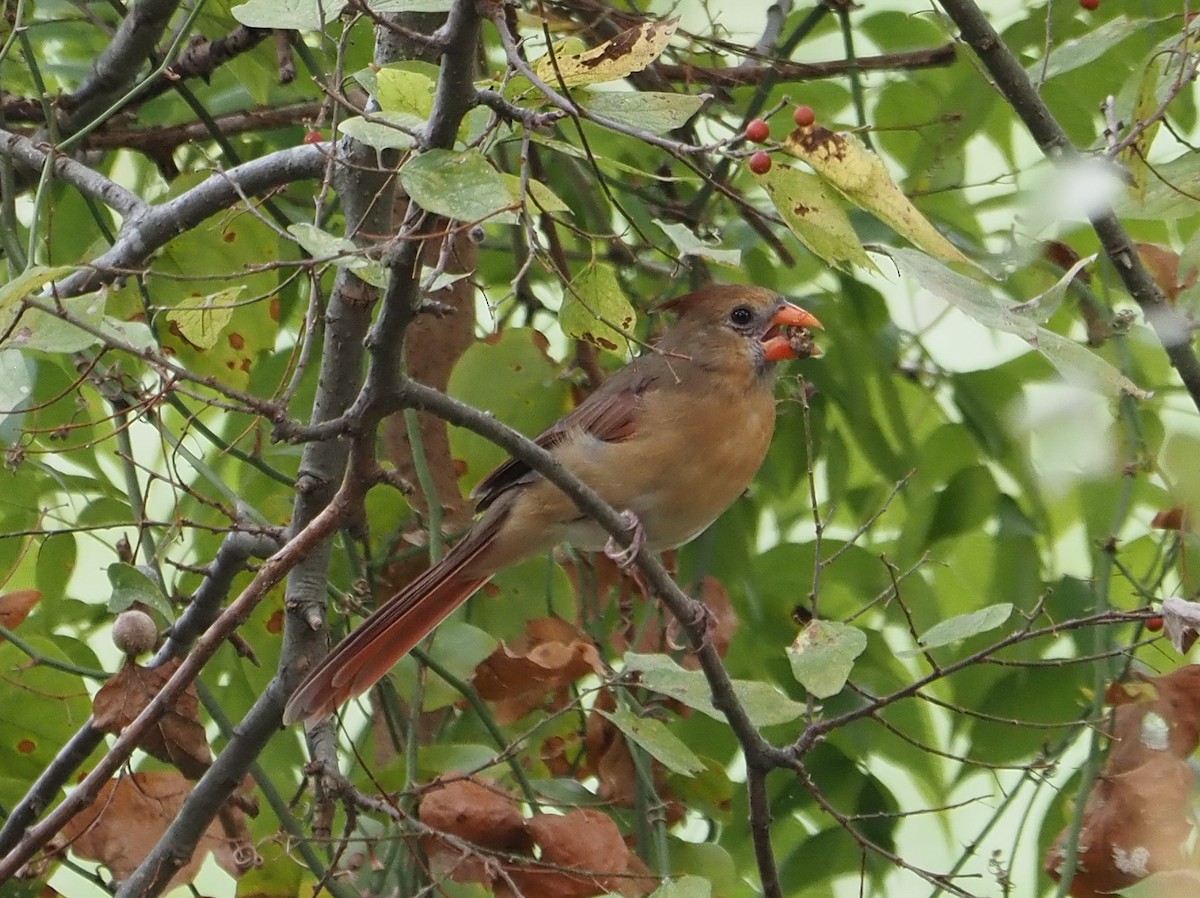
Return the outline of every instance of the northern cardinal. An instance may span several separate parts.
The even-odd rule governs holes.
[[[743,493],[765,457],[776,421],[771,362],[814,353],[805,331],[790,332],[784,329],[821,327],[812,315],[762,287],[713,285],[663,304],[679,318],[652,349],[610,377],[600,388],[535,440],[615,508],[635,516],[638,544],[656,552],[681,545],[697,536]],[[474,491],[481,514],[470,531],[440,560],[373,613],[313,669],[287,703],[284,722],[318,721],[377,682],[394,664],[500,570],[567,542],[585,551],[613,550],[608,533],[578,510],[570,499],[522,462],[511,458],[485,477]]]

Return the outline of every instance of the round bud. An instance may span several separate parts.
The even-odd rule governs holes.
[[[321,131],[314,129],[306,133],[303,139],[303,143],[308,145],[322,143],[325,139]]]
[[[1100,0],[1079,0],[1080,7],[1088,11],[1093,11],[1097,10],[1100,4]]]
[[[147,614],[139,610],[127,610],[119,615],[113,625],[112,638],[114,645],[127,656],[135,657],[153,649],[157,641],[158,631],[153,619]]]
[[[812,107],[806,105],[796,106],[793,115],[795,124],[799,127],[807,127],[812,125],[815,121],[815,113]]]
[[[770,129],[768,124],[765,120],[756,118],[750,121],[746,127],[746,139],[754,143],[761,143],[768,139],[770,135]]]
[[[1145,624],[1146,629],[1151,632],[1158,632],[1162,630],[1164,626],[1164,619],[1160,616],[1153,616],[1146,619]]]
[[[756,175],[761,175],[765,174],[771,169],[772,161],[768,153],[764,151],[760,150],[750,156],[748,164],[749,169]]]

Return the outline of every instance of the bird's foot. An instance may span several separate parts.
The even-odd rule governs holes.
[[[621,519],[630,536],[628,545],[622,547],[611,535],[608,539],[604,548],[605,555],[623,570],[628,571],[634,563],[639,552],[644,546],[646,539],[645,529],[636,515],[631,510],[621,511]]]
[[[718,625],[718,619],[713,610],[707,604],[697,601],[695,615],[689,618],[686,622],[674,620],[668,630],[668,646],[674,650],[681,650],[690,648],[689,641],[681,631],[694,632],[699,629],[702,633],[700,647],[710,644],[715,636]]]

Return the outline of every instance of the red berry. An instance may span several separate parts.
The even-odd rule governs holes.
[[[771,169],[772,163],[771,159],[767,152],[760,150],[751,155],[748,164],[749,168],[754,174],[759,175],[765,174]]]
[[[313,129],[307,132],[303,139],[303,144],[315,144],[323,142],[325,139],[323,134],[318,130]]]
[[[1145,624],[1146,629],[1151,632],[1158,632],[1162,630],[1164,625],[1164,619],[1160,616],[1153,616],[1146,619]]]
[[[1080,7],[1089,11],[1095,11],[1100,6],[1100,0],[1079,0]]]
[[[770,135],[770,129],[768,123],[761,119],[756,118],[748,123],[746,127],[746,139],[754,143],[761,143],[768,139]]]
[[[794,110],[793,116],[795,123],[798,127],[807,127],[811,125],[815,122],[815,113],[811,106],[801,105]]]

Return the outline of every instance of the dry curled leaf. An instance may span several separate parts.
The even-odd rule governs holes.
[[[507,869],[508,879],[498,879],[495,892],[496,898],[583,898],[617,892],[630,897],[648,894],[658,884],[654,877],[644,876],[644,866],[631,863],[634,859],[612,819],[602,812],[594,809],[576,809],[564,815],[538,814],[529,820],[528,827],[541,851],[539,864],[513,865]]]
[[[559,618],[543,618],[527,622],[524,635],[511,646],[502,643],[476,670],[473,683],[482,698],[495,703],[495,717],[503,725],[514,722],[536,708],[547,707],[557,710],[572,701],[570,686],[581,677],[592,673],[603,674],[604,665],[592,640],[571,624]]]
[[[486,856],[489,852],[526,853],[533,843],[526,829],[526,822],[517,803],[499,786],[482,776],[439,784],[429,789],[422,798],[419,810],[419,820],[432,830],[454,837],[449,839],[430,834],[421,840],[432,870],[436,879],[448,877],[460,882],[490,883],[495,871]],[[474,853],[461,845],[465,842],[479,847],[480,853]]]
[[[95,802],[72,817],[51,845],[58,853],[69,847],[75,855],[102,863],[118,881],[126,879],[142,862],[177,815],[192,788],[192,783],[175,771],[137,773],[111,780],[103,786]],[[191,882],[209,852],[213,853],[220,866],[236,878],[256,862],[257,856],[252,849],[241,812],[228,806],[220,821],[214,821],[201,838],[194,854],[171,879],[168,887]]]
[[[1106,763],[1085,803],[1079,841],[1078,865],[1068,893],[1076,898],[1089,898],[1116,893],[1154,874],[1189,869],[1194,865],[1185,848],[1191,833],[1191,792],[1195,775],[1188,761],[1200,742],[1200,665],[1187,665],[1161,677],[1139,675],[1140,682],[1110,685],[1105,696],[1114,707],[1111,746]],[[1045,856],[1045,871],[1056,880],[1060,879],[1069,827],[1060,834]]]
[[[140,748],[155,757],[175,766],[189,779],[198,779],[212,764],[212,755],[203,726],[199,719],[199,704],[194,684],[189,684],[166,713],[147,732],[139,744]],[[129,663],[103,685],[95,697],[93,707],[94,722],[97,728],[106,733],[118,734],[142,712],[178,667],[178,660],[172,660],[152,669]]]

